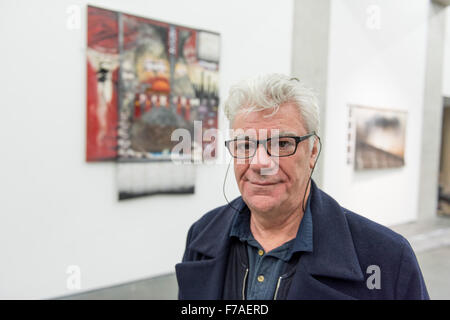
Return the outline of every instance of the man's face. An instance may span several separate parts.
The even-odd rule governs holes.
[[[235,177],[242,197],[251,210],[255,210],[262,213],[275,214],[282,211],[289,212],[301,208],[304,192],[318,151],[316,146],[310,152],[309,139],[299,143],[295,154],[287,157],[270,157],[263,145],[259,145],[254,157],[249,159],[235,159],[234,164]],[[232,125],[234,132],[244,131],[249,134],[251,139],[266,139],[275,136],[302,136],[308,133],[303,124],[300,112],[296,106],[289,102],[280,106],[279,111],[269,117],[273,110],[266,110],[248,113],[237,114]]]

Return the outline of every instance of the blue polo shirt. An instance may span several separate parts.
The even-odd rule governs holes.
[[[260,244],[254,238],[250,229],[250,212],[247,206],[236,217],[231,228],[230,237],[237,237],[241,242],[246,243],[249,261],[249,270],[247,282],[247,289],[246,300],[273,300],[278,280],[283,271],[295,252],[313,252],[313,232],[312,217],[310,207],[310,197],[308,197],[307,205],[296,236],[297,237],[274,249],[269,252],[265,252]]]

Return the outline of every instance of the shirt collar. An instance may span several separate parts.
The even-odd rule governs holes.
[[[311,196],[308,196],[307,205],[296,236],[293,243],[290,256],[296,252],[313,252],[313,227],[312,216],[310,206],[310,200]],[[245,242],[254,239],[251,233],[250,228],[250,212],[249,208],[245,205],[243,209],[236,215],[231,228],[229,236],[232,237],[237,237],[241,241]]]
[[[250,213],[249,208],[245,205],[243,209],[236,215],[231,228],[230,233],[230,237],[236,237],[240,240],[243,241],[247,241],[252,239],[253,238],[250,231]]]

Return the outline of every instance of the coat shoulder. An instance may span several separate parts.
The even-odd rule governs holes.
[[[387,227],[370,220],[362,216],[345,209],[343,209],[346,216],[360,263],[360,265],[366,273],[370,273],[374,266],[378,267],[382,275],[381,281],[382,283],[381,288],[389,289],[385,291],[391,293],[386,297],[397,299],[429,299],[429,297],[423,277],[416,257],[413,249],[407,239]]]
[[[403,236],[386,226],[380,224],[361,215],[351,211],[345,208],[343,208],[344,213],[347,219],[352,234],[357,235],[363,235],[363,238],[366,238],[375,240],[385,242],[391,245],[396,245],[403,246],[406,240]]]
[[[384,258],[383,260],[389,261],[394,261],[399,260],[405,247],[410,247],[409,242],[401,235],[387,227],[380,224],[347,209],[343,208],[356,249],[359,254],[372,257],[377,256]]]
[[[366,252],[372,256],[384,250],[395,255],[400,253],[408,242],[403,236],[395,232],[389,228],[343,207],[334,199],[322,190],[319,190],[321,206],[323,210],[329,211],[333,211],[339,214],[343,214],[347,223],[350,233],[356,249],[363,253],[370,250],[370,252]]]

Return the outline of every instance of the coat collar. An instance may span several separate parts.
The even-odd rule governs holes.
[[[344,213],[344,209],[332,198],[327,194],[319,189],[312,180],[311,208],[313,223],[313,238],[314,248],[313,252],[304,254],[300,260],[305,267],[309,274],[316,276],[323,276],[351,280],[360,281],[364,279],[346,217]]]
[[[191,243],[188,248],[189,249],[200,253],[205,256],[213,258],[217,257],[226,250],[230,243],[229,235],[233,224],[239,213],[246,208],[246,204],[242,199],[242,197],[238,197],[229,204],[218,210],[220,210],[206,225],[202,226],[199,234]]]

